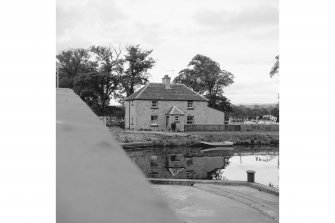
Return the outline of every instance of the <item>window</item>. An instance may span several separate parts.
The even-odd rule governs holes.
[[[150,125],[153,126],[158,126],[158,116],[151,116],[151,121]]]
[[[152,108],[157,108],[158,106],[158,102],[159,101],[155,100],[153,101],[152,102]]]
[[[194,124],[194,116],[187,116],[187,124]]]
[[[133,119],[132,117],[131,119],[131,125],[133,125],[134,124]]]
[[[179,122],[179,116],[175,116],[175,122]]]
[[[193,106],[193,101],[187,101],[187,106],[188,108],[192,108]]]
[[[131,101],[131,106],[134,106],[134,100]]]
[[[150,172],[150,177],[153,178],[157,178],[158,174],[158,172]]]
[[[154,167],[158,166],[157,160],[157,156],[151,156],[150,159],[150,166]]]
[[[186,171],[186,177],[188,178],[192,178],[192,171]]]

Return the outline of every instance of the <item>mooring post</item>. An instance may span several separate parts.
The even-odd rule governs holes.
[[[246,173],[247,171],[247,181],[253,183],[255,182],[255,171],[251,170],[247,170]]]

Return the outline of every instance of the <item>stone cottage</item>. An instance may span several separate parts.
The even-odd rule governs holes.
[[[199,125],[206,124],[224,124],[224,113],[222,112],[208,107],[208,100],[203,97],[189,88],[182,84],[170,84],[171,79],[167,74],[162,79],[162,83],[150,83],[145,86],[127,98],[125,100],[125,128],[131,130],[144,130],[148,129],[155,130],[171,130],[171,124],[175,122],[177,131],[184,131],[184,125],[191,125],[195,124]]]

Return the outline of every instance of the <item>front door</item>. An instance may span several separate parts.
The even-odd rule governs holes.
[[[169,116],[167,114],[166,119],[166,130],[170,129],[169,128]]]

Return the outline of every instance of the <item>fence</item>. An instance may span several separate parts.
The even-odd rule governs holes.
[[[260,124],[258,125],[185,125],[184,127],[184,131],[187,132],[206,131],[279,131],[279,125],[264,125]]]
[[[253,125],[241,125],[242,131],[279,131],[279,125],[275,124],[270,125],[260,124],[257,124]]]
[[[203,131],[225,131],[225,125],[185,125],[184,127],[184,131],[186,132]]]

